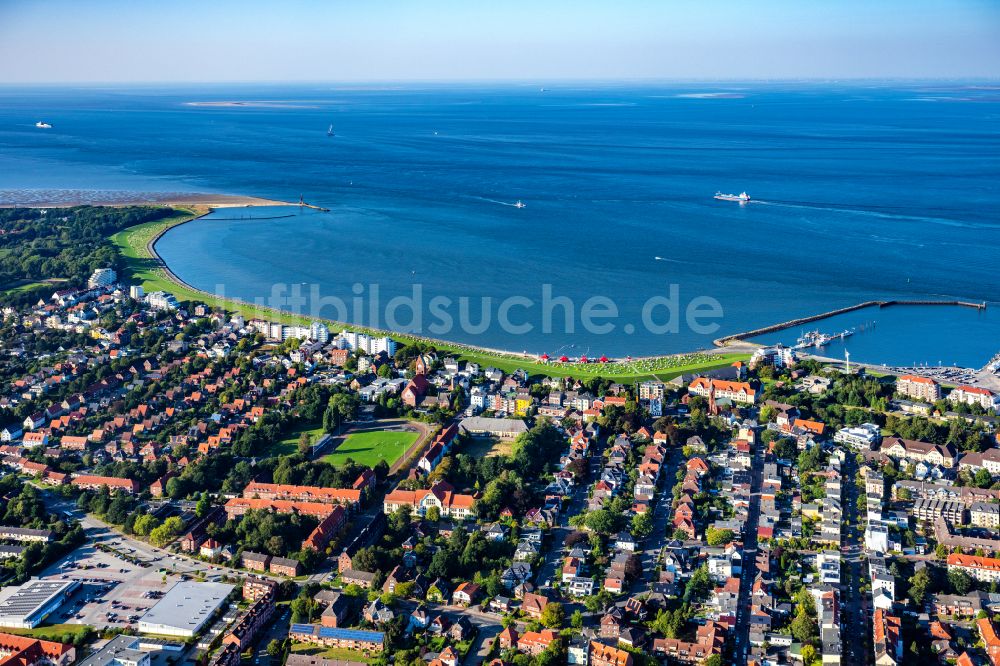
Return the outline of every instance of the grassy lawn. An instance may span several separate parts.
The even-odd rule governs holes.
[[[199,299],[203,297],[193,290],[188,291],[171,281],[156,258],[152,256],[147,247],[148,243],[160,233],[172,227],[192,219],[205,211],[192,208],[178,208],[176,214],[163,219],[132,226],[112,236],[110,240],[119,250],[126,262],[122,277],[130,282],[141,284],[147,292],[162,290],[174,293],[178,300]]]
[[[749,361],[749,355],[737,353],[715,354],[693,354],[604,364],[596,363],[582,364],[570,363],[564,364],[539,362],[495,355],[485,352],[471,352],[463,350],[460,354],[461,358],[478,363],[483,367],[495,367],[509,373],[520,368],[532,374],[583,379],[601,377],[621,382],[640,381],[655,379],[668,380],[682,374],[699,372],[726,367],[737,361]]]
[[[39,281],[21,280],[15,280],[7,283],[6,285],[0,286],[0,289],[3,293],[16,294],[33,290],[37,288],[48,287],[54,291],[60,288],[60,284],[66,282],[67,278],[51,278]]]
[[[64,637],[71,636],[70,642],[73,642],[78,636],[82,636],[93,629],[93,627],[79,624],[54,624],[37,627],[33,629],[4,628],[3,631],[9,633],[24,636],[28,636],[44,640],[50,640],[58,642],[62,641]]]
[[[278,456],[289,455],[297,452],[299,439],[302,433],[307,433],[310,437],[311,443],[315,443],[325,432],[321,423],[303,423],[295,428],[284,438],[276,443],[271,449],[271,453]]]
[[[292,645],[291,652],[299,654],[305,654],[321,658],[368,663],[374,663],[374,659],[365,655],[364,653],[344,648],[327,648],[312,644],[296,643]]]
[[[11,287],[3,290],[3,293],[12,294],[16,294],[33,290],[33,289],[45,286],[50,283],[39,281],[37,282],[31,282]]]
[[[418,438],[418,433],[401,431],[373,431],[349,434],[335,451],[323,457],[323,461],[335,465],[341,465],[349,458],[360,464],[364,464],[373,467],[381,460],[385,460],[391,467]]]
[[[510,455],[513,445],[513,441],[509,440],[503,440],[483,437],[473,439],[461,449],[461,452],[475,458],[502,456]]]

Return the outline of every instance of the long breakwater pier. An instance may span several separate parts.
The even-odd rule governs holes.
[[[882,308],[898,305],[918,306],[923,305],[968,307],[980,310],[986,309],[986,302],[977,303],[957,300],[871,300],[849,306],[805,317],[798,318],[756,329],[726,336],[714,340],[713,344],[718,347],[725,347],[733,343],[744,341],[757,336],[779,331],[859,310],[873,307]]]

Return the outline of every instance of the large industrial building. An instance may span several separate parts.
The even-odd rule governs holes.
[[[20,586],[4,588],[0,592],[0,626],[14,628],[31,629],[41,624],[48,615],[60,607],[66,600],[80,585],[78,581],[50,580],[43,580],[35,578]]]
[[[193,637],[205,626],[234,590],[234,586],[220,583],[184,581],[177,584],[160,599],[138,622],[138,632],[168,636]]]
[[[106,643],[102,648],[81,661],[77,662],[75,666],[149,666],[153,661],[153,655],[160,651],[168,651],[174,653],[181,653],[185,648],[183,643],[166,641],[161,639],[140,637],[128,635],[118,635]],[[167,664],[171,661],[168,657]]]
[[[77,666],[150,666],[151,661],[149,652],[139,649],[140,640],[137,636],[121,635],[115,637],[100,650],[77,664]]]

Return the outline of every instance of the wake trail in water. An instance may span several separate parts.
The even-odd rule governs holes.
[[[682,264],[692,264],[697,262],[691,261],[683,260],[664,257],[658,256],[654,256],[654,261],[675,264],[681,265]]]
[[[512,207],[518,208],[517,203],[513,203],[496,200],[484,197],[473,196],[472,198],[479,200],[497,204]]]
[[[819,202],[803,202],[772,200],[752,200],[750,204],[799,209],[845,213],[854,215],[875,217],[885,219],[893,219],[944,224],[955,226],[975,226],[960,221],[947,218],[924,216],[860,208],[854,208]]]

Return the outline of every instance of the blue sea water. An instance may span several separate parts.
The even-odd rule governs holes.
[[[344,301],[349,320],[384,326],[390,300],[421,290],[422,333],[515,351],[619,356],[668,353],[708,347],[712,338],[870,299],[947,298],[990,302],[985,312],[953,308],[903,308],[875,314],[893,321],[852,341],[852,359],[895,364],[944,361],[979,366],[1000,349],[1000,272],[1000,89],[969,84],[718,84],[658,86],[344,86],[137,88],[0,88],[0,190],[57,189],[214,192],[308,201],[331,210],[227,209],[167,233],[156,247],[177,275],[198,287],[251,301],[269,297],[278,283]],[[654,331],[642,323],[643,306],[670,293],[676,284],[678,330]],[[579,313],[593,296],[607,297],[618,310],[609,333],[586,329]],[[563,309],[551,309],[555,326],[544,333],[543,287],[572,302],[574,330],[566,328]],[[704,312],[719,304],[718,330],[698,329],[683,314],[694,298]],[[486,330],[460,325],[459,297],[469,297],[470,324],[480,322],[483,297],[492,298]],[[513,294],[529,300],[510,304],[509,319],[532,329],[518,334],[497,324],[499,304]],[[428,303],[436,296],[451,299],[452,327],[441,327]],[[714,192],[749,192],[756,201],[746,206],[712,199]],[[378,285],[378,319],[371,317],[372,285]],[[652,316],[663,324],[670,309],[657,305]],[[407,306],[400,307],[396,324],[409,324]],[[52,123],[51,131],[32,127],[38,119]],[[832,332],[841,322],[811,326]],[[357,289],[364,307],[353,310]]]

